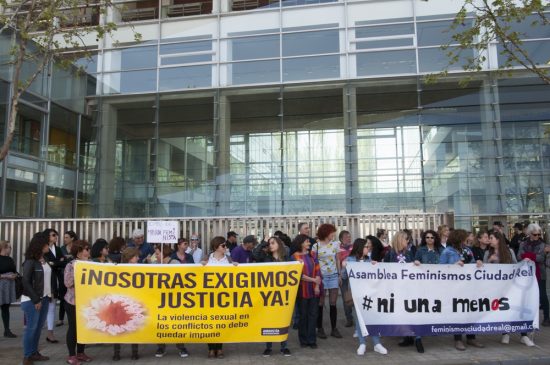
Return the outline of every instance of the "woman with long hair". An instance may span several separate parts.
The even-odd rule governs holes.
[[[105,239],[101,238],[99,238],[93,244],[90,252],[92,261],[102,263],[107,263],[111,262],[109,258],[109,244]]]
[[[393,263],[409,263],[413,262],[413,258],[409,249],[408,251],[408,239],[409,237],[407,233],[403,231],[398,231],[392,238],[391,245],[391,249],[384,258],[384,262]],[[402,347],[410,346],[414,344],[416,348],[419,353],[423,353],[424,349],[420,335],[415,338],[411,336],[406,336],[398,345]]]
[[[9,241],[0,240],[0,304],[2,320],[4,328],[4,337],[9,338],[16,338],[17,336],[10,331],[10,305],[17,300],[16,296],[15,281],[17,275],[15,262],[11,257],[11,253],[12,247]]]
[[[36,361],[46,361],[50,358],[42,355],[38,350],[38,346],[43,325],[46,320],[48,309],[52,296],[52,269],[44,257],[44,253],[49,252],[49,236],[43,233],[36,233],[33,237],[25,253],[25,261],[23,264],[23,293],[21,297],[21,308],[24,313],[26,321],[26,325],[23,337],[23,348],[24,352],[23,365],[31,365]]]
[[[319,307],[319,300],[321,293],[321,287],[322,283],[319,263],[316,256],[316,253],[310,250],[311,243],[309,237],[304,234],[299,234],[294,239],[291,246],[291,250],[293,253],[292,258],[303,263],[303,269],[297,296],[299,310],[298,335],[301,347],[309,347],[313,349],[317,349],[316,336],[316,331],[315,331]]]
[[[74,242],[78,240],[78,236],[73,230],[69,230],[64,233],[63,238],[63,244],[60,248],[62,254],[65,259],[65,265],[69,263],[73,258],[71,254],[71,247]],[[60,303],[59,308],[59,316],[58,320],[55,325],[57,327],[64,325],[65,311],[65,302],[64,297],[67,290],[64,284],[60,281],[59,291],[59,295],[58,295]]]
[[[74,266],[77,261],[88,261],[90,257],[90,248],[88,242],[83,240],[78,240],[72,243],[70,253],[74,259],[65,267],[64,276],[64,283],[67,289],[65,296],[65,303],[68,322],[68,327],[66,337],[66,342],[69,354],[66,362],[71,365],[78,365],[82,362],[88,362],[93,359],[84,353],[85,345],[77,343],[76,320],[75,292],[74,273]]]
[[[460,266],[476,263],[479,268],[483,262],[479,260],[475,260],[474,256],[471,250],[465,245],[468,235],[466,231],[461,229],[457,229],[450,232],[448,239],[448,244],[441,254],[439,264],[456,264]],[[466,337],[466,343],[471,346],[479,348],[486,347],[477,341],[475,335],[467,334]],[[454,336],[455,344],[455,348],[460,351],[464,351],[466,348],[462,339],[462,334],[458,334]]]
[[[415,264],[438,264],[440,255],[443,250],[440,240],[439,235],[433,230],[426,230],[421,237],[421,242],[415,256]]]
[[[484,263],[509,264],[517,263],[517,260],[513,250],[507,245],[504,235],[497,231],[489,231],[489,249],[485,252]],[[531,347],[535,345],[533,341],[528,337],[528,333],[522,331],[521,335],[520,342],[529,347]],[[501,340],[501,344],[509,344],[510,338],[509,333],[503,333]]]
[[[443,225],[438,226],[438,230],[437,232],[439,236],[441,241],[441,245],[445,248],[447,246],[447,242],[450,231],[449,227],[447,225],[443,224]]]
[[[221,236],[216,236],[211,240],[210,245],[210,249],[211,253],[208,257],[208,261],[202,261],[201,263],[204,265],[228,265],[232,263],[231,258],[227,254],[228,249],[225,238]],[[223,344],[221,343],[208,343],[208,358],[212,359],[215,358],[221,359],[225,357],[222,348]],[[236,265],[239,263],[234,263],[232,264]]]
[[[339,245],[334,239],[336,230],[335,226],[331,224],[321,224],[318,229],[317,234],[317,242],[313,245],[312,250],[316,253],[318,258],[322,276],[324,290],[328,291],[329,300],[331,331],[330,336],[337,338],[343,338],[336,326],[337,322],[337,310],[336,303],[338,296],[338,292],[341,282],[341,275],[340,260],[338,259]],[[320,305],[317,322],[317,336],[322,339],[327,339],[323,326],[323,312],[325,297],[322,293],[319,304]]]
[[[373,236],[367,236],[367,240],[360,238],[356,239],[353,243],[353,247],[349,255],[343,263],[344,269],[349,262],[372,262],[373,264],[383,259],[381,255],[383,251],[383,246],[379,239]],[[358,318],[355,322],[355,332],[359,341],[359,346],[356,352],[359,355],[364,355],[366,350],[366,340],[362,333]],[[374,345],[374,351],[381,354],[386,355],[388,352],[386,348],[381,344],[380,337],[375,335],[370,335],[371,338]],[[343,274],[347,276],[347,270],[342,270]],[[379,252],[374,252],[374,246],[378,247],[375,249]]]
[[[44,257],[48,262],[52,269],[52,299],[48,307],[47,322],[47,331],[46,341],[50,343],[56,343],[60,342],[54,337],[55,313],[57,299],[62,298],[61,294],[65,294],[66,290],[63,278],[64,267],[66,266],[67,261],[62,253],[61,248],[57,246],[58,240],[58,232],[52,228],[47,228],[43,233],[49,237],[49,251],[45,253]]]
[[[255,247],[252,253],[252,256],[255,262],[284,262],[288,261],[288,257],[286,247],[283,241],[278,236],[272,236],[265,242],[263,242]],[[283,356],[291,356],[291,352],[287,347],[287,341],[282,341],[280,344],[280,351]],[[272,355],[272,342],[266,342],[266,348],[263,353],[264,358]]]
[[[487,230],[480,230],[475,236],[473,246],[471,249],[473,253],[475,260],[483,260],[485,254],[489,247],[489,235]]]

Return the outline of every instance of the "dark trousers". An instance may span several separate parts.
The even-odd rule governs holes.
[[[301,296],[298,300],[299,310],[300,316],[298,332],[300,344],[303,345],[309,345],[316,344],[316,328],[319,306],[319,298],[301,298]]]
[[[549,302],[546,290],[546,280],[540,280],[539,282],[538,280],[539,288],[539,297],[540,305],[542,306],[543,314],[543,319],[546,320],[550,319],[549,312]]]
[[[10,313],[9,308],[10,310],[10,304],[4,304],[0,306],[1,308],[1,315],[3,323],[4,329],[4,333],[8,333],[10,330]]]
[[[222,350],[222,345],[224,344],[218,343],[209,343],[208,346],[208,350],[213,351]]]
[[[121,346],[120,344],[114,344],[114,353],[116,354],[120,354]],[[131,347],[132,354],[137,354],[138,352],[138,344],[132,344]]]
[[[68,326],[66,337],[66,342],[69,354],[69,356],[76,356],[77,353],[83,353],[85,346],[77,343],[76,315],[76,311],[75,306],[67,302],[64,302],[66,314],[67,314]],[[74,351],[76,347],[76,352]]]

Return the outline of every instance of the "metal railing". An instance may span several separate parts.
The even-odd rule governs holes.
[[[411,229],[415,237],[421,230],[437,228],[440,224],[453,224],[449,220],[452,216],[440,213],[431,214],[389,214],[345,215],[325,216],[321,215],[295,216],[243,217],[157,218],[108,218],[86,219],[0,219],[0,238],[11,242],[13,247],[12,254],[17,266],[18,271],[23,260],[24,251],[33,234],[48,228],[55,228],[60,233],[59,244],[62,244],[63,233],[68,230],[76,231],[80,238],[92,243],[100,237],[109,240],[117,235],[128,239],[135,228],[140,228],[146,231],[147,221],[160,220],[175,220],[179,222],[180,236],[188,237],[192,234],[200,235],[203,248],[207,246],[209,241],[215,236],[225,236],[228,231],[234,231],[242,237],[251,234],[261,237],[272,235],[275,231],[280,230],[292,237],[298,233],[298,223],[305,222],[309,224],[313,233],[317,226],[323,223],[330,223],[335,225],[338,231],[348,229],[354,238],[376,233],[377,228],[387,229],[390,233],[406,228]]]

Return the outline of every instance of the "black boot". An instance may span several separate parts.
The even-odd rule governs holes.
[[[405,347],[410,346],[414,344],[414,338],[409,336],[405,336],[402,341],[398,343],[398,346],[403,347]]]
[[[416,338],[418,339],[415,339],[415,345],[418,353],[424,353],[424,346],[423,348],[422,340],[420,338]]]

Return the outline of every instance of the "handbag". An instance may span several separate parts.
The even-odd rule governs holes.
[[[17,275],[15,279],[14,278],[15,286],[16,298],[18,299],[22,296],[23,292],[23,278],[18,272]]]
[[[351,289],[348,289],[344,294],[344,302],[346,306],[353,306],[353,298],[352,294]]]

